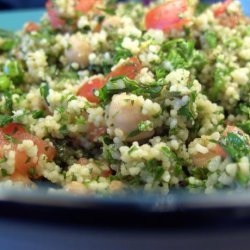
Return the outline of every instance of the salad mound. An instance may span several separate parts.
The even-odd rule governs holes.
[[[193,0],[165,0],[153,1],[148,7],[136,2],[117,3],[111,0],[49,0],[46,4],[47,11],[39,23],[27,22],[22,30],[14,33],[0,29],[0,183],[20,184],[34,187],[38,179],[55,184],[64,190],[78,194],[108,193],[134,189],[155,190],[166,193],[173,188],[195,191],[199,190],[209,193],[222,188],[249,187],[250,180],[250,21],[242,12],[239,1],[229,0],[208,6]]]

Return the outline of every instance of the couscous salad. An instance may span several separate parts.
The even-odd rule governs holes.
[[[108,193],[131,189],[155,190],[166,193],[172,189],[200,190],[207,193],[223,188],[248,187],[250,183],[250,22],[242,12],[239,1],[229,0],[208,6],[193,0],[164,0],[154,1],[148,6],[136,2],[118,3],[112,0],[49,0],[46,4],[47,11],[39,23],[25,23],[23,30],[16,33],[0,30],[0,182],[4,185],[22,185],[34,187],[37,179],[53,183],[63,190],[79,194]]]

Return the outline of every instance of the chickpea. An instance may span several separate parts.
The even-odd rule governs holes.
[[[113,96],[109,109],[109,115],[107,124],[111,127],[115,128],[122,130],[126,137],[126,141],[133,141],[146,139],[151,137],[154,133],[154,131],[145,131],[131,137],[128,137],[129,134],[134,131],[138,129],[138,124],[143,121],[150,120],[150,117],[142,113],[142,107],[140,103],[136,100],[135,100],[129,95],[125,93]]]
[[[73,35],[72,35],[69,40],[70,47],[65,51],[65,55],[67,63],[71,64],[72,63],[78,63],[81,68],[85,68],[89,63],[88,57],[91,52],[91,47],[89,42],[83,38],[83,36],[78,33]]]
[[[114,180],[110,183],[109,188],[111,192],[116,192],[120,191],[124,188],[124,184],[120,181],[116,180]]]
[[[87,194],[91,191],[89,190],[81,183],[74,181],[70,183],[65,186],[64,189],[68,192],[79,195],[83,194]]]
[[[106,17],[102,24],[103,27],[106,28],[119,28],[117,27],[121,26],[121,21],[120,17],[116,16],[108,16],[110,17]]]

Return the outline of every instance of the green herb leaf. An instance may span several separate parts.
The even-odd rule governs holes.
[[[5,115],[1,115],[0,113],[0,127],[3,127],[9,123],[10,123],[14,120],[13,119],[11,116]]]
[[[28,169],[28,173],[30,177],[35,177],[37,173],[35,168],[33,167],[32,167]]]
[[[197,94],[196,92],[192,92],[189,99],[188,103],[180,108],[178,111],[178,114],[183,116],[187,118],[187,120],[194,120],[196,117],[196,115],[194,111],[194,103],[196,99]]]
[[[230,156],[233,160],[237,162],[241,157],[246,156],[250,154],[250,147],[246,138],[242,135],[237,134],[230,132],[228,132],[226,136],[222,139],[221,144],[222,146]]]
[[[45,115],[45,114],[43,110],[35,110],[33,111],[32,112],[32,116],[34,119],[38,119],[46,116]]]
[[[13,32],[1,29],[0,30],[0,36],[4,41],[0,47],[0,50],[6,52],[4,51],[9,51],[18,44],[19,40],[20,40],[18,36]]]
[[[153,159],[152,160],[148,160],[145,165],[145,166],[144,170],[148,172],[154,176],[154,181],[160,181],[161,178],[164,173],[165,170],[164,169],[160,161]]]
[[[97,94],[99,98],[102,103],[107,104],[111,99],[113,95],[124,92],[132,93],[138,95],[142,95],[145,97],[155,98],[155,97],[159,96],[163,87],[163,83],[159,82],[148,85],[139,84],[136,80],[132,80],[124,76],[118,76],[120,77],[111,78],[104,87],[99,90],[97,90],[98,94]]]
[[[4,139],[10,142],[11,143],[15,144],[19,144],[20,142],[21,141],[9,135],[5,134],[4,137]]]
[[[113,8],[112,6],[108,8],[102,8],[98,7],[98,9],[109,15],[115,15],[116,11],[115,13],[115,8]]]
[[[211,48],[216,48],[217,46],[217,36],[215,32],[211,31],[207,31],[206,33],[205,31],[204,38],[205,36],[205,41],[206,41],[210,49]]]
[[[0,159],[0,164],[4,163],[8,160],[7,159],[4,155],[3,158]]]
[[[1,171],[2,177],[4,177],[8,176],[8,174],[7,170],[2,168]]]
[[[171,160],[173,160],[175,163],[175,173],[176,175],[180,175],[183,172],[182,167],[182,159],[178,158],[178,156],[172,151],[171,150],[169,147],[163,147],[162,146],[161,151],[165,156]]]
[[[219,97],[219,95],[223,93],[225,85],[225,76],[227,76],[230,72],[229,68],[222,69],[220,68],[216,68],[214,72],[214,81],[212,86],[210,90],[209,89],[209,94],[211,98],[213,101],[217,101]]]
[[[61,134],[62,132],[62,135],[66,136],[68,133],[67,125],[62,125],[60,129],[59,130]]]
[[[5,75],[1,75],[0,78],[0,91],[4,91],[8,90],[11,86],[12,84],[12,82],[9,77]]]
[[[120,44],[118,45],[116,45],[115,50],[114,59],[113,57],[114,63],[115,64],[117,64],[121,59],[125,59],[131,57],[132,57],[132,53],[129,50],[122,48]]]
[[[9,60],[5,63],[4,68],[4,73],[12,80],[14,84],[21,84],[23,80],[24,75],[24,71],[20,62],[16,60]]]
[[[139,135],[141,132],[138,128],[134,130],[129,133],[127,137],[129,138]]]
[[[246,120],[248,121],[245,121],[237,123],[237,126],[241,128],[244,132],[250,135],[250,120]]]
[[[41,95],[44,99],[49,106],[49,104],[47,98],[49,94],[49,87],[48,83],[44,83],[40,88],[40,93]]]
[[[5,111],[4,109],[5,113],[7,111],[8,113],[12,113],[13,108],[12,93],[9,91],[5,91],[3,95],[5,99]]]
[[[199,15],[205,11],[210,5],[206,3],[201,2],[199,3],[198,4],[196,8],[195,13],[197,15]]]
[[[187,40],[181,39],[172,39],[174,40],[169,40],[162,45],[160,53],[161,61],[165,62],[165,65],[159,65],[154,68],[156,70],[157,74],[157,78],[162,77],[173,70],[174,69],[182,68],[187,69],[191,69],[193,68],[199,71],[204,67],[205,63],[205,57],[203,53],[201,51],[195,50],[195,41],[191,40],[185,41]],[[170,65],[166,68],[166,63]],[[165,69],[161,69],[161,67],[163,68]]]

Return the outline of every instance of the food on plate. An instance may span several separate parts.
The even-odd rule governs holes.
[[[223,188],[248,187],[250,182],[250,19],[243,15],[239,1],[229,0],[208,6],[194,0],[164,0],[154,1],[147,6],[137,2],[118,3],[108,0],[49,0],[46,4],[47,10],[39,23],[27,22],[21,31],[14,33],[0,29],[0,183],[20,184],[34,187],[38,180],[53,183],[63,190],[80,195],[102,194],[141,189],[166,193],[173,189],[201,190],[207,193]]]

